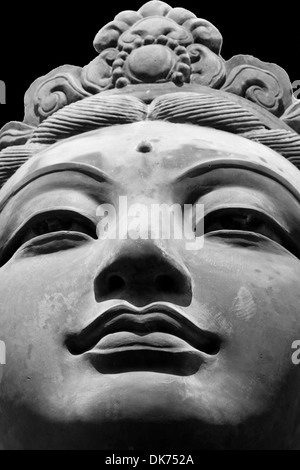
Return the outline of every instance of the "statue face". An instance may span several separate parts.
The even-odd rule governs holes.
[[[288,447],[293,442],[298,413],[299,372],[291,362],[293,340],[300,339],[300,276],[299,247],[300,208],[299,201],[300,173],[282,157],[265,147],[222,131],[166,122],[143,122],[102,129],[57,144],[35,157],[20,169],[0,192],[4,205],[1,213],[0,330],[7,347],[7,362],[1,384],[1,440],[3,448],[172,448],[183,449]],[[98,207],[105,203],[118,207],[120,196],[127,197],[128,207],[137,202],[149,208],[154,204],[203,204],[206,213],[204,247],[198,251],[186,249],[186,239],[98,239],[96,233]],[[122,234],[126,218],[123,213],[118,223]]]

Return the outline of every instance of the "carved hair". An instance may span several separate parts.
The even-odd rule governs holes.
[[[300,101],[293,97],[291,84],[287,75],[279,66],[262,62],[251,56],[236,56],[226,62],[220,55],[222,40],[220,32],[209,22],[182,8],[172,8],[164,2],[154,0],[147,3],[137,12],[131,11],[122,12],[96,35],[94,46],[100,55],[85,67],[63,66],[36,80],[25,95],[25,117],[23,123],[17,122],[8,123],[0,132],[0,187],[28,159],[46,147],[64,139],[103,127],[146,120],[158,120],[212,127],[236,134],[261,143],[280,153],[300,169]]]

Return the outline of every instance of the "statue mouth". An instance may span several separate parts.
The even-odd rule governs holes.
[[[200,329],[197,325],[187,318],[179,308],[167,303],[155,303],[143,308],[135,307],[126,302],[109,308],[79,333],[68,335],[66,345],[70,353],[75,356],[86,355],[92,364],[98,372],[110,374],[134,371],[151,371],[181,375],[190,375],[196,373],[202,363],[211,356],[215,356],[220,350],[221,340],[219,336],[214,333]]]
[[[106,310],[91,323],[79,333],[71,334],[67,337],[66,344],[69,350],[72,355],[81,355],[97,347],[101,350],[101,341],[105,339],[105,346],[104,348],[107,352],[110,348],[107,340],[108,336],[119,335],[119,339],[116,343],[118,349],[123,347],[130,346],[141,347],[146,345],[150,347],[173,347],[171,337],[176,338],[180,344],[184,343],[188,346],[207,355],[215,355],[219,352],[221,341],[217,334],[200,329],[197,325],[187,318],[180,309],[168,303],[154,303],[146,307],[141,308],[135,307],[125,302],[122,304],[116,305]],[[130,334],[130,339],[126,338],[123,345],[120,336],[127,332]],[[162,344],[158,345],[158,335],[162,340]],[[134,334],[136,341],[132,338]],[[155,336],[155,340],[151,341]]]

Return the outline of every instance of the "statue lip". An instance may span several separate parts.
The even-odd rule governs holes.
[[[102,313],[91,323],[80,332],[73,334],[69,334],[66,341],[66,345],[71,354],[76,355],[80,355],[88,352],[94,349],[102,339],[109,335],[126,332],[135,334],[145,338],[149,335],[155,333],[164,333],[183,340],[195,349],[207,355],[216,355],[220,349],[221,339],[217,334],[203,330],[185,316],[184,312],[179,308],[170,303],[165,302],[161,303],[154,303],[144,307],[136,307],[126,302],[112,306]]]

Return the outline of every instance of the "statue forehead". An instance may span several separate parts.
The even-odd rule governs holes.
[[[109,173],[114,171],[116,167],[137,168],[146,161],[151,167],[151,161],[165,166],[176,173],[198,164],[220,160],[239,162],[239,166],[247,168],[257,165],[264,168],[268,171],[274,172],[292,182],[295,186],[300,188],[300,172],[283,157],[267,147],[239,136],[219,130],[187,124],[181,124],[166,122],[144,122],[120,125],[89,132],[60,142],[50,147],[33,157],[17,171],[4,187],[6,191],[33,173],[54,165],[74,162],[87,164]],[[113,173],[109,176],[113,177]]]
[[[190,175],[196,170],[195,176],[202,174],[204,179],[214,169],[227,168],[227,172],[234,168],[236,172],[250,170],[252,179],[263,175],[267,178],[275,179],[300,201],[300,171],[282,156],[265,146],[236,135],[215,129],[188,124],[181,124],[158,121],[145,121],[136,123],[119,125],[100,129],[67,139],[49,147],[33,157],[19,169],[0,191],[0,204],[2,208],[9,199],[23,187],[29,186],[39,177],[41,190],[44,182],[40,177],[44,175],[64,171],[86,171],[83,165],[103,178],[133,187],[137,189],[145,184],[144,178],[146,174],[148,188],[161,185],[165,188],[174,181],[183,177],[186,184],[190,184]]]

